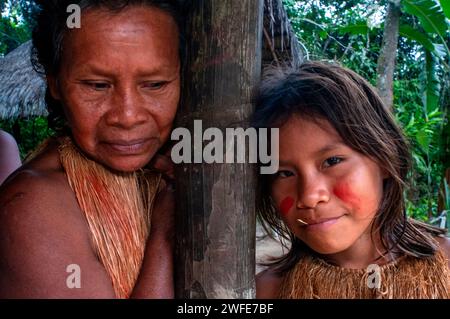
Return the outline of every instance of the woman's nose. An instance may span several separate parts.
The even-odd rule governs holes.
[[[146,123],[150,117],[149,108],[148,101],[144,101],[137,90],[130,88],[126,88],[115,93],[113,98],[110,103],[112,103],[109,109],[110,110],[107,115],[107,123],[110,125],[119,127],[125,129],[131,129]]]

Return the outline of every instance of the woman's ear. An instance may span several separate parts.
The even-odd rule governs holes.
[[[50,75],[46,75],[48,87],[53,98],[57,100],[60,100],[60,95],[58,82],[56,76]]]

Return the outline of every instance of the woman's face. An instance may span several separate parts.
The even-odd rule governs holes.
[[[364,242],[370,241],[370,226],[379,207],[383,192],[383,175],[379,166],[369,158],[354,150],[346,145],[332,126],[326,120],[320,120],[316,122],[298,117],[292,117],[287,123],[280,128],[280,165],[279,172],[275,175],[272,187],[272,197],[277,206],[282,219],[294,234],[311,248],[321,254],[334,254],[342,252]],[[302,219],[307,225],[297,220]]]
[[[146,165],[169,136],[179,99],[180,87],[179,73],[180,69],[178,41],[179,37],[176,23],[170,15],[156,8],[140,6],[128,8],[118,13],[114,13],[101,9],[91,9],[84,12],[81,18],[81,28],[71,30],[65,39],[60,71],[56,77],[48,77],[50,89],[53,96],[61,101],[75,142],[86,154],[95,160],[115,170],[122,171],[133,171]]]

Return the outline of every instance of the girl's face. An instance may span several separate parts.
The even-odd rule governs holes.
[[[383,174],[377,163],[346,145],[328,121],[324,120],[313,121],[295,116],[280,128],[280,149],[279,154],[280,164],[279,171],[275,175],[272,185],[272,197],[277,207],[282,219],[294,234],[312,249],[321,254],[335,254],[343,252],[364,241],[370,240],[370,227],[381,201],[383,189]],[[297,220],[302,219],[307,225],[302,223]]]

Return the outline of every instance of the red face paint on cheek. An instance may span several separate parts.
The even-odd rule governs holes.
[[[284,215],[286,215],[292,207],[294,203],[294,199],[291,197],[285,197],[287,198],[283,199],[280,205],[280,212]]]
[[[337,185],[333,190],[333,193],[340,199],[344,202],[352,205],[355,209],[359,210],[360,202],[359,198],[355,195],[351,189],[350,185],[347,183]]]

